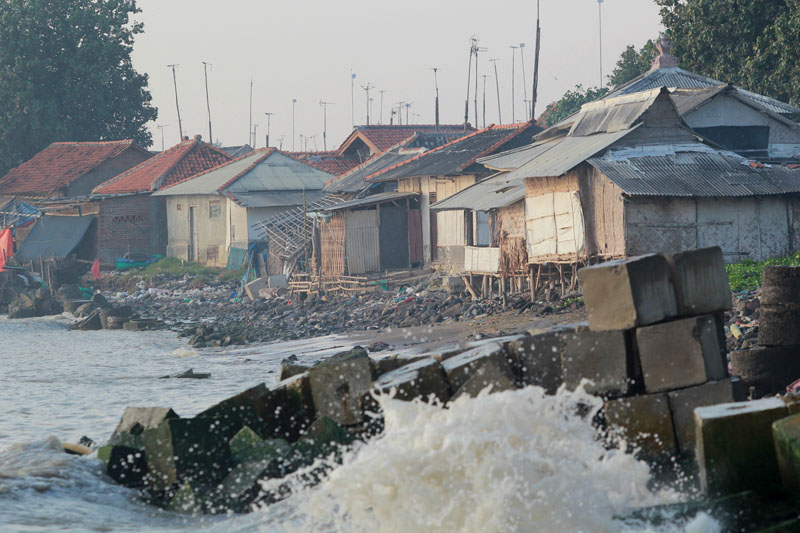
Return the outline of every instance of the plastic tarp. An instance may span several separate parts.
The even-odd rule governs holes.
[[[66,257],[78,247],[95,218],[94,216],[73,216],[45,215],[38,220],[31,232],[15,255],[19,261],[27,261],[53,257],[61,258]]]
[[[12,230],[8,228],[0,230],[0,271],[3,271],[6,263],[6,260],[13,255],[13,243]]]
[[[533,197],[526,198],[526,229],[528,245],[528,254],[531,261],[535,261],[537,257],[557,257],[583,255],[584,249],[584,222],[579,194],[575,192],[552,192]]]

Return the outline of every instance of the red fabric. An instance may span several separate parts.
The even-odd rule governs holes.
[[[100,264],[99,259],[95,259],[92,265],[90,270],[92,275],[92,279],[96,281],[100,279]]]
[[[9,228],[0,230],[0,271],[3,271],[7,259],[13,256],[13,245],[12,230]]]

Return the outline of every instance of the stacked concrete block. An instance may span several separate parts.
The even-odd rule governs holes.
[[[687,456],[694,456],[696,443],[696,429],[694,417],[695,408],[734,402],[736,400],[734,383],[730,378],[718,381],[705,383],[697,386],[672,391],[667,393],[679,452]]]
[[[651,459],[674,456],[677,452],[676,439],[667,395],[662,393],[636,396],[611,400],[607,401],[605,405],[605,413],[608,426],[619,436],[623,438],[637,449],[642,457]]]
[[[573,390],[586,378],[590,381],[584,389],[591,394],[606,396],[616,396],[628,394],[634,378],[634,374],[629,347],[628,333],[622,330],[592,331],[589,327],[579,326],[571,331],[561,331],[561,368],[564,383],[568,389]]]
[[[717,247],[711,247],[697,250],[670,254],[665,256],[669,266],[672,279],[675,289],[678,314],[682,316],[703,315],[731,309],[731,293],[727,276],[725,270],[725,264],[721,248]]]

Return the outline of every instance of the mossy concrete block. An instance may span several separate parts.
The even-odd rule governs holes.
[[[620,330],[643,326],[655,323],[674,317],[678,314],[676,295],[667,259],[660,255],[651,254],[625,259],[615,260],[581,269],[578,273],[584,296],[590,327],[594,331]]]
[[[146,430],[155,428],[164,420],[180,417],[170,408],[156,407],[127,407],[124,412],[120,421],[109,440],[109,444],[116,444],[128,446],[134,448],[143,449],[144,445],[141,438],[142,433]]]
[[[267,436],[269,431],[266,422],[259,411],[264,410],[264,399],[269,393],[269,389],[262,383],[224,400],[198,414],[197,418],[211,418],[223,422],[223,426],[227,432],[226,441],[231,438],[246,425],[263,436]]]
[[[717,322],[712,315],[687,318],[640,328],[635,331],[644,384],[647,392],[652,393],[698,385],[710,380],[720,380],[727,378],[727,369],[723,366],[721,354],[723,348],[719,343],[719,335],[717,329]]]
[[[676,441],[668,399],[666,394],[651,394],[646,395],[615,399],[607,401],[604,406],[607,423],[616,433],[639,449],[642,456],[649,459],[667,458],[677,454]]]
[[[509,353],[516,362],[520,372],[521,384],[526,385],[540,386],[549,394],[555,394],[562,383],[561,352],[561,342],[562,329],[532,335],[512,342],[508,346]]]
[[[408,364],[380,376],[374,383],[374,388],[381,393],[388,393],[394,390],[396,399],[408,401],[418,399],[429,401],[433,398],[442,403],[446,403],[450,397],[449,385],[442,366],[437,360],[430,358],[425,358]]]
[[[627,393],[631,386],[634,373],[628,335],[625,331],[593,331],[583,325],[561,334],[561,365],[563,380],[568,389],[575,390],[583,379],[589,379],[592,383],[585,388],[588,393],[598,395],[618,395]]]
[[[263,399],[258,411],[266,422],[268,433],[265,437],[285,439],[291,442],[296,441],[313,421],[316,415],[309,375],[308,371],[279,382]]]
[[[518,389],[513,380],[509,377],[507,372],[500,369],[494,361],[487,361],[476,369],[465,383],[457,390],[453,396],[454,400],[463,396],[476,397],[484,390],[491,386],[490,393],[494,393]]]
[[[233,460],[239,463],[245,462],[260,461],[278,456],[283,455],[288,451],[289,445],[287,441],[283,439],[273,439],[265,440],[248,427],[244,427],[231,439],[229,443]]]
[[[712,496],[728,494],[745,490],[773,492],[779,487],[779,472],[772,431],[772,423],[786,416],[787,410],[785,402],[779,398],[768,398],[755,401],[723,404],[696,408],[694,412],[696,428],[696,453],[702,491]]]
[[[144,451],[126,446],[109,444],[98,449],[97,454],[98,458],[105,464],[106,472],[114,481],[126,487],[137,488],[142,487],[148,472],[148,467]]]
[[[164,490],[175,483],[189,480],[204,482],[216,481],[227,473],[231,460],[231,455],[227,435],[228,431],[221,422],[212,418],[200,418],[186,419],[175,418],[162,421],[155,429],[146,430],[143,434],[147,463],[149,472],[148,483],[154,490]]]
[[[456,391],[462,387],[487,361],[493,362],[498,370],[502,372],[508,379],[513,381],[515,377],[510,356],[501,344],[497,342],[489,342],[473,348],[445,360],[442,364],[452,391]]]
[[[309,370],[309,377],[314,404],[319,415],[326,416],[343,425],[353,425],[362,422],[363,418],[361,397],[372,388],[372,368],[369,357],[364,350],[363,355],[334,356],[334,360],[326,360]]]
[[[192,515],[197,515],[203,513],[203,508],[201,500],[196,493],[191,483],[185,481],[166,506],[166,510],[171,512]]]
[[[676,292],[678,311],[680,316],[702,315],[725,311],[731,308],[731,293],[722,250],[717,246],[706,248],[669,254],[665,256],[669,265]]]
[[[772,428],[775,447],[781,477],[784,487],[796,497],[800,497],[800,415],[794,415],[774,422]]]
[[[730,379],[712,382],[684,389],[672,391],[667,393],[680,453],[687,455],[694,455],[696,443],[696,429],[694,417],[694,410],[698,407],[702,407],[726,403],[730,403],[735,401],[733,386]]]

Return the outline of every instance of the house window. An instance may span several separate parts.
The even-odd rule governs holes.
[[[177,211],[181,211],[182,210],[182,206],[179,202],[179,204],[177,204]]]
[[[209,218],[216,218],[220,216],[221,212],[221,206],[220,201],[209,201]]]
[[[436,191],[431,191],[433,192],[429,192],[429,204],[435,204],[437,201],[437,195]]]

